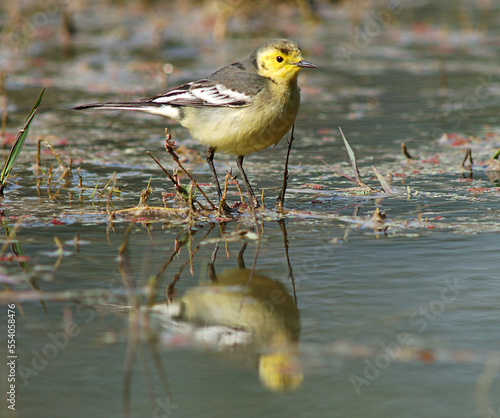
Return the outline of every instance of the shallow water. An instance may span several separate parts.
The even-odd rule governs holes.
[[[485,163],[499,149],[500,8],[492,2],[423,2],[402,3],[389,24],[375,28],[372,14],[362,15],[366,34],[361,43],[348,6],[320,6],[321,22],[312,26],[284,8],[277,21],[260,15],[230,19],[226,41],[217,45],[209,35],[211,21],[200,12],[172,6],[147,12],[123,6],[113,16],[101,13],[103,5],[72,11],[77,27],[72,54],[63,56],[57,32],[60,14],[54,13],[22,51],[3,41],[0,68],[6,72],[7,133],[15,135],[42,87],[48,88],[2,203],[4,228],[18,228],[14,248],[6,248],[1,266],[9,282],[0,293],[1,303],[16,302],[16,414],[23,417],[152,416],[244,416],[497,417],[500,413],[500,335],[498,323],[500,187]],[[106,211],[130,208],[139,203],[139,193],[151,182],[150,206],[163,206],[161,193],[174,191],[165,176],[145,152],[150,150],[170,171],[175,167],[163,148],[165,121],[157,117],[112,113],[76,113],[67,109],[86,102],[147,97],[241,58],[269,37],[286,36],[299,41],[307,59],[320,65],[320,70],[301,73],[302,105],[290,159],[290,178],[283,221],[273,209],[282,181],[286,142],[244,160],[255,190],[265,189],[266,211],[260,212],[261,242],[255,239],[253,218],[247,213],[226,224],[204,218],[190,229],[180,220],[132,222],[133,215],[110,218]],[[176,143],[188,147],[185,164],[212,199],[216,196],[201,149],[180,126],[168,124]],[[49,166],[59,166],[51,151],[42,151],[42,170],[33,169],[37,139],[48,139],[67,165],[69,150],[83,180],[80,188],[75,167],[71,180],[61,180],[57,172],[47,186]],[[362,179],[376,190],[366,195],[352,192],[354,184],[323,163],[353,175],[338,126],[342,129],[357,157]],[[382,191],[372,165],[384,175],[392,173],[392,195]],[[220,176],[237,165],[228,156],[215,155]],[[270,357],[270,383],[265,384],[258,364]],[[472,148],[473,170],[460,169],[466,148]],[[113,177],[121,191],[110,199],[107,184]],[[167,29],[157,29],[157,16],[172,16]],[[191,306],[206,310],[196,319],[185,320]],[[166,62],[174,66],[171,75],[158,76]],[[236,188],[229,185],[230,203],[240,200]],[[403,141],[415,159],[407,160],[400,150]],[[387,216],[385,220],[372,220],[376,207]],[[380,2],[374,10],[387,12],[389,5]],[[9,22],[5,11],[0,19],[4,29]],[[188,38],[184,27],[196,28]],[[167,293],[174,301],[167,309]],[[19,258],[20,248],[29,259]]]

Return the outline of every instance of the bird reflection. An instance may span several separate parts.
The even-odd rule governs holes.
[[[280,282],[248,269],[233,268],[216,275],[214,280],[188,290],[180,300],[179,319],[208,326],[224,326],[232,329],[247,331],[250,335],[250,343],[259,354],[259,375],[264,384],[272,390],[284,390],[297,388],[303,382],[298,359],[298,341],[301,327],[299,312],[291,296]],[[225,344],[231,345],[232,341],[226,337]],[[234,343],[242,341],[240,336]]]
[[[215,267],[215,261],[218,248],[217,243],[208,266],[208,276],[207,280],[187,290],[181,298],[174,301],[167,311],[178,321],[192,326],[191,333],[195,340],[215,345],[217,349],[228,350],[233,356],[238,348],[248,356],[248,350],[258,358],[258,373],[263,384],[272,391],[284,391],[296,389],[301,385],[303,378],[299,360],[298,343],[301,328],[300,315],[294,299],[282,283],[246,267],[242,256],[248,244],[244,243],[237,259],[238,268],[230,268],[217,273]]]

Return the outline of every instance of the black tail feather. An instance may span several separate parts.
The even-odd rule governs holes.
[[[94,103],[79,105],[71,108],[74,110],[99,109],[97,108],[108,109],[117,109],[121,108],[128,109],[132,108],[135,109],[145,108],[160,107],[163,105],[159,103],[149,102],[143,102],[137,101],[139,102],[121,102],[115,103],[111,102],[103,103]]]

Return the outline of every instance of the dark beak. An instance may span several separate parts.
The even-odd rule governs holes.
[[[306,68],[318,68],[318,66],[310,62],[303,60],[300,61],[294,64],[295,65],[299,67]]]

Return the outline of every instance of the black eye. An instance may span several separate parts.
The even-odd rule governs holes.
[[[279,63],[283,62],[284,58],[281,56],[277,56],[276,59],[278,63]]]

